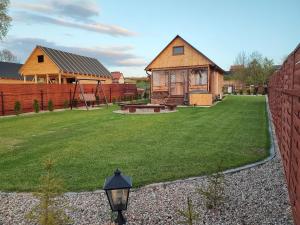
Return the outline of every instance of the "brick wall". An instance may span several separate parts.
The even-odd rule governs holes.
[[[283,64],[280,70],[275,72],[270,79],[269,84],[269,103],[275,127],[285,172],[286,180],[288,187],[290,200],[295,222],[296,225],[300,225],[300,44],[292,53],[291,53]]]
[[[14,114],[14,105],[16,101],[21,101],[22,111],[25,112],[29,112],[33,111],[33,100],[37,98],[42,109],[47,110],[48,101],[51,99],[54,104],[54,108],[63,108],[65,100],[69,103],[74,90],[75,85],[73,84],[29,84],[0,84],[0,115],[5,115]],[[135,97],[137,93],[136,84],[103,84],[103,89],[109,103],[115,100],[123,100],[127,95],[127,98],[131,97]],[[92,84],[83,84],[84,92],[90,93],[95,91],[96,85]],[[100,102],[104,102],[104,97],[100,91]],[[79,85],[76,92],[76,98],[79,99]]]

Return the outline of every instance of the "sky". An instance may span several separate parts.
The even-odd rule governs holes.
[[[16,55],[21,63],[25,61],[36,45],[41,45],[83,55],[97,58],[110,71],[121,71],[126,76],[146,76],[144,69],[161,50],[178,34],[225,70],[229,69],[239,52],[249,53],[256,51],[269,58],[273,59],[276,64],[280,64],[284,58],[300,43],[300,0],[187,0],[183,1],[177,0],[153,0],[149,1],[137,0],[48,0],[11,0],[9,14],[12,18],[12,25],[6,38],[0,42],[0,49],[8,49]]]

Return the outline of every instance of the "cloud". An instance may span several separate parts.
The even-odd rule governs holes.
[[[94,1],[72,0],[49,0],[42,3],[24,3],[16,2],[12,5],[14,9],[18,9],[13,13],[13,18],[15,21],[32,24],[37,23],[52,24],[72,28],[106,34],[113,36],[134,36],[135,33],[117,25],[100,23],[96,21],[92,18],[100,14],[100,9]]]
[[[86,20],[86,19],[94,16],[98,16],[100,12],[100,8],[94,1],[72,0],[48,0],[37,3],[23,2],[15,2],[17,1],[12,2],[12,7],[18,9],[27,10],[38,13],[44,13],[53,15],[66,17],[73,18],[79,20]]]
[[[32,52],[36,45],[41,45],[47,47],[65,51],[86,56],[92,57],[97,59],[106,66],[127,67],[131,67],[146,66],[144,59],[132,53],[132,50],[134,50],[134,46],[118,46],[104,47],[96,46],[92,48],[76,47],[65,46],[59,45],[53,42],[50,42],[44,39],[34,38],[21,38],[7,37],[9,38],[1,43],[0,47],[8,49],[14,53],[21,61],[25,61],[30,54]]]

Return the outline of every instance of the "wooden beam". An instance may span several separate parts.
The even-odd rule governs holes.
[[[58,83],[61,84],[61,73],[59,73],[58,76]]]
[[[210,77],[211,79],[211,74],[209,73],[211,73],[209,64],[207,67],[208,69],[207,82],[207,90],[209,93],[210,89],[210,79],[211,81]]]
[[[27,76],[23,75],[23,80],[25,84],[26,82],[26,77]]]
[[[49,76],[50,75],[46,74],[46,83],[49,84]]]
[[[34,82],[37,83],[37,75],[35,73],[34,78]]]

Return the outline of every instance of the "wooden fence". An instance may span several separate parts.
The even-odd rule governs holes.
[[[300,44],[298,47],[291,53],[283,64],[280,70],[276,71],[271,77],[269,84],[269,103],[275,127],[276,133],[284,167],[287,185],[288,185],[289,195],[294,217],[295,224],[300,225]]]
[[[51,99],[56,109],[65,107],[65,106],[70,104],[75,85],[73,84],[28,84],[0,84],[0,115],[5,115],[14,114],[14,106],[16,101],[19,101],[21,104],[22,112],[33,112],[33,103],[34,99],[38,100],[41,110],[47,110],[48,102]],[[108,102],[121,101],[119,100],[132,99],[137,96],[137,89],[135,84],[103,84],[103,89]],[[90,93],[95,91],[96,85],[94,84],[83,84],[84,92]],[[79,95],[80,91],[78,86],[75,97],[79,100]],[[104,96],[100,93],[100,97],[99,101],[104,104]],[[83,105],[82,103],[79,105]]]

